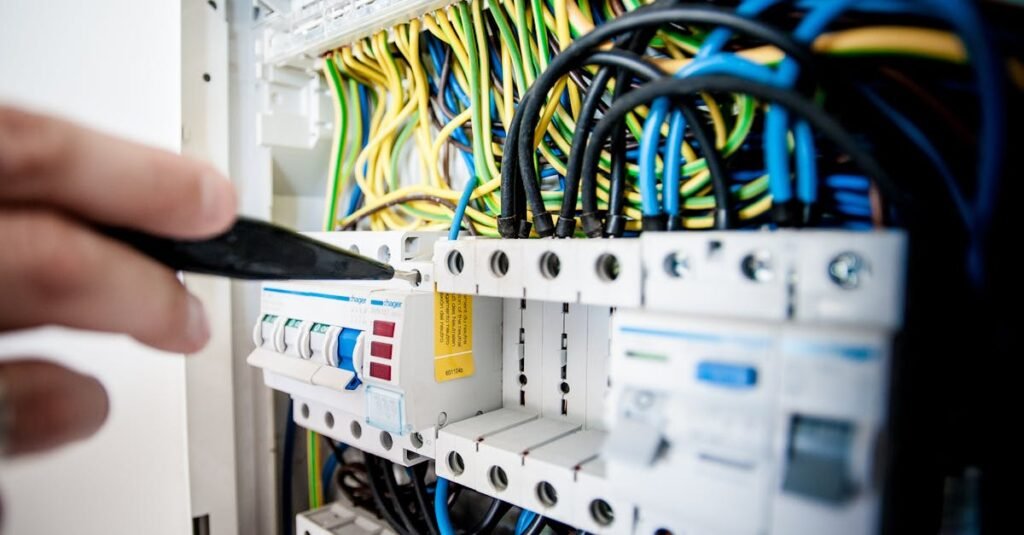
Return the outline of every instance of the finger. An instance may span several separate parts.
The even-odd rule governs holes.
[[[189,294],[172,271],[118,242],[100,235],[57,212],[21,209],[0,212],[0,288],[6,302],[17,306],[0,306],[0,330],[54,324],[99,331],[126,333],[151,346],[175,352],[194,352],[206,344],[209,332],[202,306],[197,299]]]
[[[109,414],[109,402],[102,384],[96,379],[73,371],[57,364],[40,360],[24,360],[0,363],[0,422],[0,436],[5,454],[18,454],[43,451],[76,440],[90,436],[98,430]]]
[[[232,184],[210,165],[167,152],[122,140],[60,120],[0,106],[0,202],[15,202],[53,205],[89,220],[109,225],[131,227],[170,237],[197,238],[218,234],[227,228],[235,218],[235,198]]]

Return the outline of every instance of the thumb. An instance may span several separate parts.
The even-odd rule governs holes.
[[[90,436],[97,431],[105,420],[109,411],[109,402],[106,392],[98,380],[54,363],[41,360],[20,360],[0,363],[0,451],[7,456],[44,451],[69,442]]]

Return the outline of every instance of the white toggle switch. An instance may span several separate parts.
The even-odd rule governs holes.
[[[326,361],[330,366],[337,368],[339,364],[338,357],[338,341],[342,328],[335,326],[331,326],[325,334],[325,337],[323,350]]]
[[[275,325],[273,333],[273,344],[276,351],[283,353],[286,351],[285,334],[285,325],[286,321],[285,318],[279,318]]]
[[[630,418],[620,418],[606,440],[603,449],[603,454],[614,461],[641,467],[649,466],[653,463],[663,440],[661,431],[647,422]]]
[[[310,359],[312,355],[312,348],[310,344],[312,322],[304,322],[300,327],[300,332],[298,340],[298,351],[300,356],[304,359]]]
[[[365,352],[366,338],[366,333],[361,331],[357,338],[352,357],[353,363],[353,369],[360,371],[360,375],[365,376],[369,375],[363,369],[363,364]]]
[[[261,315],[261,317],[254,326],[252,334],[254,345],[257,347],[261,347],[264,342],[262,328],[264,322]]]

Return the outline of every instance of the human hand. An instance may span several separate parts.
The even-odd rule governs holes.
[[[148,345],[173,352],[193,352],[204,346],[210,335],[201,303],[183,287],[174,272],[126,246],[92,230],[94,225],[129,227],[172,238],[205,238],[225,231],[236,217],[233,186],[210,165],[163,151],[124,141],[59,120],[0,106],[0,296],[0,331],[54,324],[84,329],[127,334]],[[29,360],[0,362],[0,453],[13,454],[41,451],[94,433],[105,419],[108,409],[107,395],[98,381],[52,363]]]

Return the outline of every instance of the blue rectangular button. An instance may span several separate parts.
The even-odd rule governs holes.
[[[718,386],[733,388],[751,388],[757,383],[757,369],[751,366],[716,362],[705,361],[697,364],[697,379]]]

